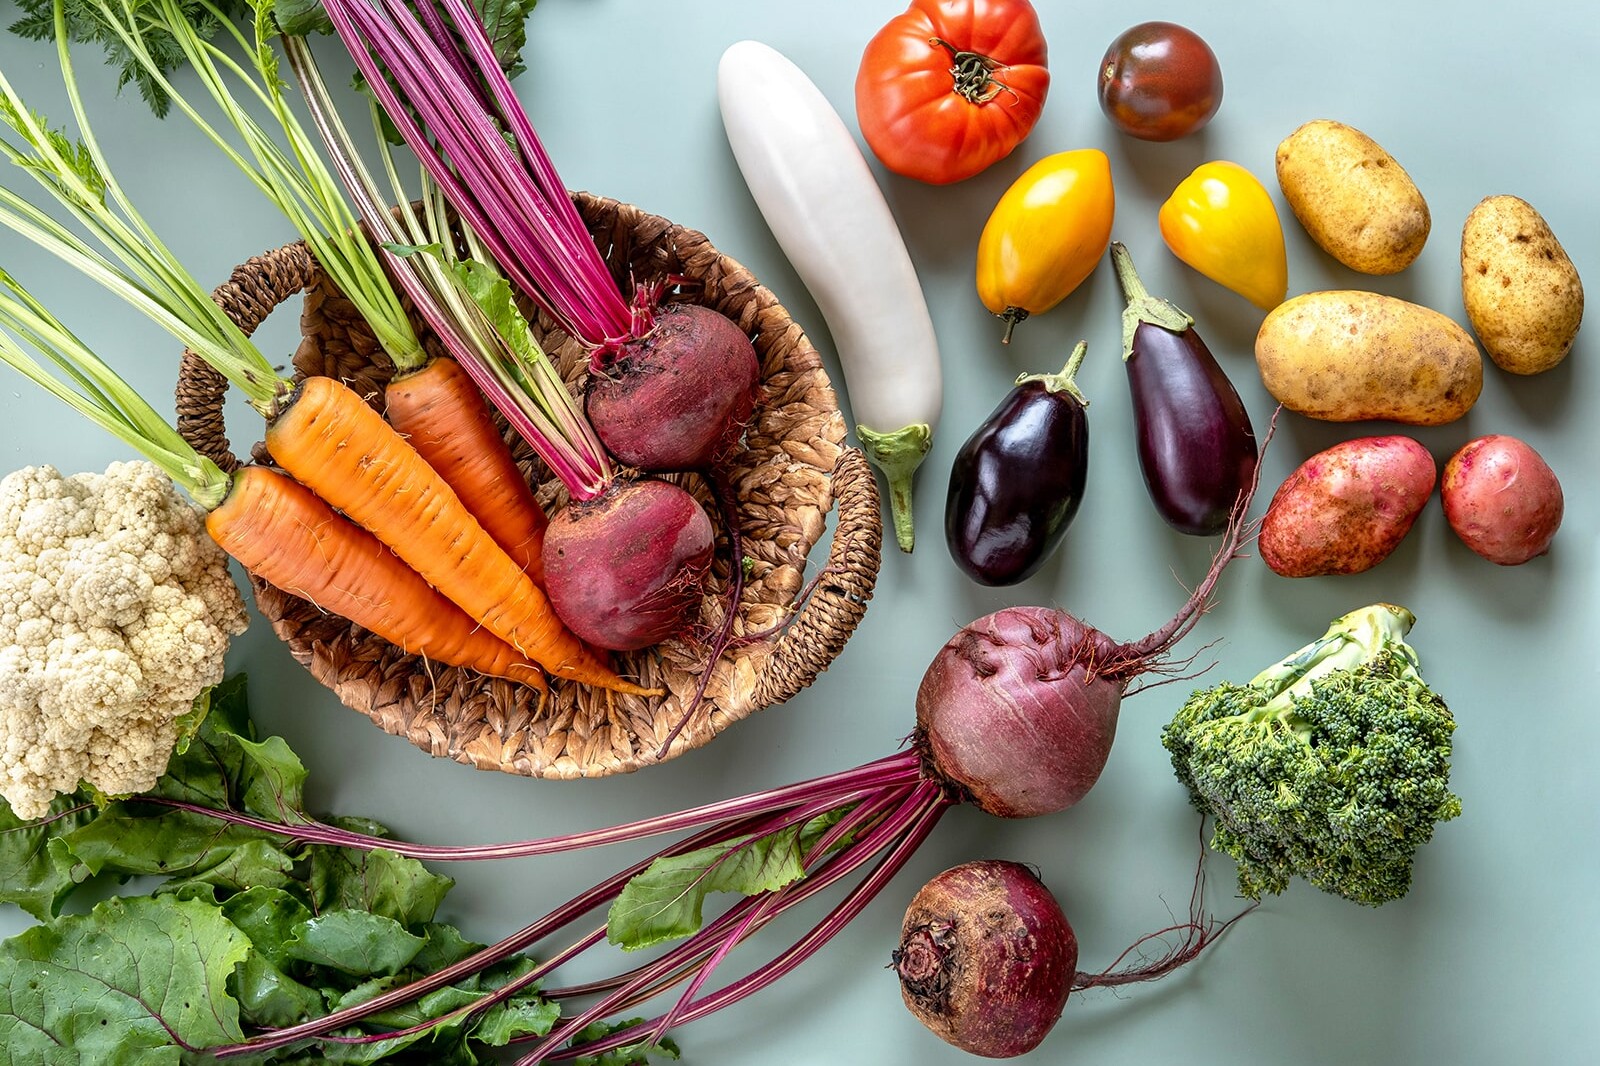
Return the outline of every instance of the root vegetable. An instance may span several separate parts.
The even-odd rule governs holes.
[[[563,616],[574,633],[592,644],[621,651],[651,646],[677,631],[703,594],[703,582],[712,558],[714,531],[705,512],[686,491],[659,480],[613,482],[605,494],[593,500],[573,503],[556,514],[546,532],[544,559],[546,580],[551,596],[563,605]]]
[[[664,286],[646,282],[626,297],[602,256],[495,57],[493,44],[468,0],[444,0],[419,12],[399,4],[373,5],[347,0],[327,0],[325,10],[390,121],[419,157],[432,185],[459,215],[460,230],[475,252],[471,261],[451,264],[497,330],[516,333],[505,340],[516,354],[548,366],[548,360],[530,342],[510,295],[513,283],[562,329],[594,353],[595,366],[627,380],[632,361],[644,371],[630,388],[647,395],[655,365],[632,357],[661,319],[673,316],[658,305]],[[608,518],[584,536],[616,538],[605,547],[586,547],[584,554],[617,575],[631,573],[638,581],[612,604],[565,600],[565,591],[551,594],[557,614],[594,634],[606,631],[601,618],[615,619],[643,602],[651,605],[639,624],[621,627],[619,651],[685,634],[692,621],[688,613],[703,599],[706,567],[695,564],[664,573],[644,573],[643,562],[695,558],[696,552],[677,549],[641,553],[637,547],[654,536],[675,543],[684,526],[654,531],[629,529],[614,507],[575,512]],[[573,404],[559,379],[534,386],[542,420],[529,440],[578,501],[606,495],[614,475],[607,455],[577,438],[605,432]],[[739,434],[729,426],[743,404],[739,382],[756,362],[747,337],[729,324],[689,382],[715,376],[725,345],[742,346],[726,395],[735,406],[709,425],[709,451]],[[648,432],[657,461],[672,461],[678,431],[662,422],[682,392],[669,392],[644,401],[619,438],[641,447]],[[668,509],[640,508],[631,515],[678,513],[697,504],[686,493]],[[599,577],[560,587],[590,594],[616,583]],[[542,553],[546,570],[562,567],[548,536]],[[683,490],[663,484],[651,499]],[[665,617],[668,602],[684,608],[677,617]],[[618,406],[601,404],[605,418],[617,415]],[[703,326],[687,335],[697,341],[706,332]],[[288,46],[303,60],[305,49]]]
[[[1563,361],[1571,351],[1582,321],[1584,305],[1583,285],[1574,263],[1539,211],[1525,200],[1508,194],[1486,197],[1469,214],[1463,226],[1460,250],[1463,305],[1473,330],[1496,365],[1511,373],[1529,375],[1549,370]]]
[[[1371,569],[1394,551],[1423,511],[1437,479],[1437,467],[1430,453],[1418,442],[1405,436],[1378,436],[1345,441],[1310,457],[1280,485],[1263,518],[1258,542],[1261,558],[1275,573],[1288,577],[1352,574]]]
[[[1255,356],[1263,385],[1284,407],[1312,418],[1338,422],[1385,420],[1412,425],[1443,425],[1460,418],[1475,404],[1482,390],[1483,360],[1471,335],[1451,318],[1429,308],[1379,293],[1342,290],[1305,293],[1280,304],[1265,317],[1255,341]]]
[[[1362,131],[1334,120],[1311,120],[1296,129],[1278,145],[1275,158],[1276,174],[1286,201],[1313,241],[1348,268],[1370,275],[1391,275],[1404,269],[1418,257],[1429,235],[1431,220],[1427,203],[1410,176],[1389,153]]]
[[[1499,565],[1519,565],[1546,553],[1561,523],[1565,499],[1557,476],[1538,452],[1521,440],[1507,435],[1488,435],[1469,442],[1448,459],[1440,485],[1446,520],[1463,542],[1477,554]]]
[[[699,471],[719,466],[738,443],[753,412],[760,377],[757,358],[749,337],[725,316],[704,306],[674,303],[658,310],[652,329],[611,351],[595,353],[584,408],[606,448],[622,463],[652,472]]]
[[[1163,954],[1128,967],[1090,974],[1077,971],[1078,940],[1058,901],[1029,867],[1005,860],[984,860],[951,867],[920,888],[903,916],[901,943],[891,956],[907,1009],[935,1035],[964,1051],[990,1058],[1011,1058],[1036,1049],[1060,1018],[1071,992],[1160,979],[1193,959],[1249,909],[1226,921],[1215,921],[1203,913],[1203,876],[1198,866],[1188,920],[1142,938],[1119,957],[1118,964],[1152,940],[1179,935]]]
[[[891,956],[906,1006],[916,1018],[944,1041],[974,1054],[993,1058],[1012,1057],[1035,1049],[1058,1020],[1070,994],[1078,957],[1077,938],[1054,896],[1028,868],[1017,863],[993,860],[963,864],[941,873],[920,889],[904,914],[901,943]]]

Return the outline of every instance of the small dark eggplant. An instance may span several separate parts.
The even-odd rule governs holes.
[[[1223,532],[1239,496],[1251,485],[1258,459],[1258,445],[1242,400],[1194,327],[1193,318],[1167,300],[1150,296],[1139,278],[1125,246],[1115,241],[1111,246],[1112,261],[1127,304],[1123,314],[1123,355],[1131,391],[1139,460],[1150,497],[1161,516],[1173,529],[1189,535],[1210,536]]]
[[[1084,493],[1088,463],[1087,403],[1074,380],[1087,348],[1081,341],[1060,374],[1022,375],[1008,395],[962,446],[953,463],[946,501],[945,532],[950,552],[960,568],[978,583],[993,586],[1016,584],[1033,574],[1060,542],[1076,513]]]

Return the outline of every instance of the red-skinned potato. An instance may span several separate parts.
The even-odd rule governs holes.
[[[1258,543],[1261,558],[1275,572],[1288,578],[1358,573],[1372,568],[1394,551],[1428,502],[1439,474],[1433,456],[1418,442],[1403,435],[1354,438],[1309,457],[1277,490],[1262,521]]]
[[[1469,441],[1446,462],[1441,483],[1442,502],[1448,523],[1464,543],[1479,556],[1501,565],[1519,565],[1547,552],[1563,517],[1564,497],[1557,476],[1536,450],[1521,440],[1507,435],[1489,435]]]

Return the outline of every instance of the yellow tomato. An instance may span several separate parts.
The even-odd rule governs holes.
[[[1169,248],[1181,260],[1205,276],[1244,297],[1265,311],[1283,302],[1287,291],[1287,262],[1282,227],[1269,193],[1258,179],[1242,166],[1225,160],[1203,163],[1181,182],[1159,211],[1159,228]]]
[[[1049,155],[1026,170],[1001,197],[982,231],[978,247],[976,275],[978,294],[987,309],[1006,321],[1004,340],[1008,341],[1013,327],[1031,314],[1042,313],[1061,301],[1087,278],[1108,250],[1114,213],[1114,194],[1109,159],[1098,149],[1084,149]]]

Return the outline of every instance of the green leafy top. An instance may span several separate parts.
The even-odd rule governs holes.
[[[23,16],[10,25],[11,31],[26,38],[45,41],[54,39],[54,8],[59,1],[63,6],[70,40],[98,45],[104,50],[106,63],[118,71],[118,90],[133,83],[156,115],[165,117],[172,103],[160,76],[134,56],[124,41],[103,23],[92,0],[17,0]],[[472,0],[491,38],[503,68],[513,76],[523,69],[521,54],[526,42],[525,23],[538,0]],[[179,0],[185,15],[201,39],[211,40],[225,23],[248,27],[253,19],[253,0]],[[284,33],[297,36],[332,31],[319,0],[278,0],[275,6],[276,21]],[[187,63],[184,50],[173,36],[158,26],[147,26],[143,38],[143,47],[154,60],[159,75],[169,74]]]
[[[1212,844],[1238,860],[1240,891],[1251,897],[1281,892],[1297,874],[1322,889],[1358,903],[1376,906],[1407,894],[1415,852],[1431,838],[1435,824],[1460,814],[1460,799],[1449,791],[1451,740],[1455,724],[1447,705],[1420,677],[1416,652],[1403,639],[1415,618],[1404,608],[1378,603],[1337,619],[1325,634],[1242,685],[1226,682],[1193,694],[1163,731],[1162,740],[1195,805],[1217,819]]]
[[[95,5],[89,0],[17,0],[24,15],[9,26],[12,32],[29,39],[48,41],[55,39],[54,10],[58,1],[64,6],[69,38],[74,42],[98,44],[104,50],[107,64],[118,70],[118,91],[130,84],[136,85],[141,96],[158,116],[165,116],[170,106],[170,99],[156,78],[128,50],[125,44],[101,22]],[[211,39],[221,27],[218,15],[229,20],[247,20],[251,10],[250,0],[181,0],[190,23],[202,38]],[[169,33],[153,28],[144,37],[145,48],[155,59],[162,73],[169,73],[184,63],[184,51]]]
[[[46,820],[23,824],[0,802],[0,899],[20,904],[43,922],[0,945],[0,989],[13,991],[0,1014],[0,1041],[15,1061],[110,1065],[190,1062],[185,1050],[234,1044],[258,1029],[292,1025],[353,1004],[462,960],[481,948],[435,917],[452,881],[385,849],[365,852],[298,842],[184,811],[131,800],[98,808],[83,794],[59,798]],[[308,1043],[286,1050],[296,1062],[374,1062],[402,1054],[411,1061],[465,1065],[491,1061],[489,1049],[522,1037],[547,1034],[560,1011],[527,986],[493,1007],[472,1011],[476,1001],[533,971],[534,960],[520,954],[400,1007],[375,1014],[340,1035],[357,1039],[422,1026],[417,1032],[361,1043]],[[186,749],[176,754],[153,794],[199,804],[229,806],[265,819],[301,819],[305,768],[280,738],[255,739],[247,713],[242,676],[214,689],[209,714]],[[161,877],[151,895],[110,898],[85,914],[59,915],[64,900],[95,875]],[[381,825],[348,819],[348,827],[381,834]]]
[[[660,858],[630,880],[608,911],[607,940],[629,951],[693,935],[703,926],[703,902],[711,891],[751,896],[774,891],[806,876],[805,860],[828,830],[838,823],[845,811],[842,807],[797,826],[760,836],[744,836],[677,855]],[[847,838],[842,838],[831,846],[841,847]]]

